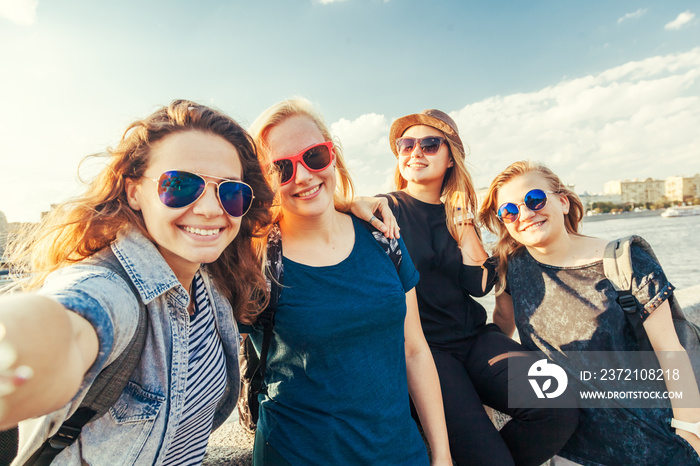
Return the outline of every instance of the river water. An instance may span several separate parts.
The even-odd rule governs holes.
[[[606,220],[593,222],[583,222],[582,227],[582,233],[611,240],[621,237],[632,235],[642,236],[652,247],[664,270],[669,281],[679,290],[700,284],[700,216],[665,218],[657,216],[645,217]]]

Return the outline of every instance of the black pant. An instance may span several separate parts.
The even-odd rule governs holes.
[[[459,465],[539,465],[557,453],[573,433],[578,423],[578,409],[513,409],[508,407],[508,358],[504,357],[509,352],[525,351],[521,345],[505,335],[494,324],[489,324],[482,331],[456,350],[448,351],[431,348],[440,380],[452,459]],[[482,403],[513,417],[499,432],[486,414]],[[525,375],[509,382],[522,384],[522,390],[532,390]],[[504,358],[494,363],[489,362],[500,355]]]

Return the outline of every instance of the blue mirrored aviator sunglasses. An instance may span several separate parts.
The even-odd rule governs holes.
[[[165,171],[159,178],[147,178],[157,183],[157,190],[159,198],[165,206],[173,208],[181,208],[190,205],[198,200],[203,194],[208,183],[213,183],[217,189],[217,196],[222,207],[229,216],[236,218],[244,216],[250,208],[254,197],[252,187],[241,181],[177,170]],[[218,182],[206,181],[204,177],[222,180]]]
[[[520,206],[525,206],[532,211],[538,211],[545,207],[547,203],[547,193],[556,194],[552,191],[545,191],[538,189],[532,189],[525,196],[522,203],[518,204],[512,203],[504,203],[498,208],[497,213],[499,220],[506,224],[512,223],[519,218]]]

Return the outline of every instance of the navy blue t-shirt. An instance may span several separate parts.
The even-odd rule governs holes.
[[[401,241],[400,245],[403,257],[398,276],[394,264],[359,220],[353,217],[355,244],[349,256],[336,265],[316,267],[301,264],[283,257],[283,286],[275,318],[274,336],[270,346],[266,375],[267,395],[261,395],[261,408],[258,428],[268,443],[292,464],[345,464],[428,465],[428,457],[424,443],[410,414],[404,347],[405,294],[418,283],[418,275]],[[253,331],[250,335],[257,350],[261,347],[262,331]]]

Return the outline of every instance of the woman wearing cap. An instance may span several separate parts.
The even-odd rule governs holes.
[[[397,119],[390,129],[390,147],[398,160],[395,175],[395,185],[399,190],[386,195],[410,255],[420,274],[416,291],[422,327],[434,358],[441,384],[452,457],[459,464],[509,464],[538,465],[552,457],[564,444],[577,426],[576,410],[508,409],[508,352],[523,351],[523,347],[502,333],[495,324],[486,324],[486,310],[472,298],[486,295],[495,284],[495,268],[484,249],[473,220],[477,207],[475,191],[465,163],[465,150],[454,121],[442,111],[431,109]],[[513,417],[498,433],[484,410],[482,403]],[[365,199],[353,206],[353,212],[361,218],[368,218],[378,202]],[[381,223],[372,216],[372,224]]]
[[[421,328],[414,288],[419,277],[406,253],[397,268],[361,220],[343,213],[352,198],[352,184],[341,151],[318,112],[306,100],[297,98],[276,104],[261,114],[252,125],[252,132],[260,150],[261,163],[271,168],[270,174],[280,185],[278,223],[282,247],[282,263],[270,264],[276,269],[283,265],[282,285],[274,318],[274,331],[268,354],[265,375],[266,391],[259,396],[260,408],[253,457],[254,465],[297,464],[337,464],[428,465],[428,454],[408,407],[409,391],[414,400],[430,445],[434,464],[451,465],[450,455],[437,374]],[[262,330],[256,325],[248,330],[258,353],[262,346]],[[402,242],[394,240],[393,247],[406,251]]]

